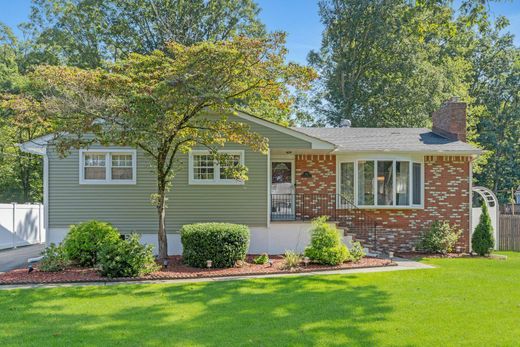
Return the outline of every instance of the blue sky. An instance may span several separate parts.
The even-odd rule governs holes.
[[[288,32],[287,45],[289,52],[288,59],[296,62],[305,63],[308,52],[312,49],[320,48],[322,27],[318,14],[317,0],[256,0],[262,9],[260,17],[270,31],[279,30]],[[16,26],[20,23],[27,20],[30,10],[30,0],[0,0],[0,20],[13,28],[17,34]],[[503,15],[509,18],[511,23],[509,30],[515,34],[515,43],[520,46],[520,0],[511,0],[491,4],[490,9],[493,17]]]

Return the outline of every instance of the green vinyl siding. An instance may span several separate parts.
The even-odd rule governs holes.
[[[112,223],[123,232],[155,233],[157,229],[157,212],[150,202],[150,195],[156,192],[156,178],[147,156],[141,151],[137,150],[137,169],[136,184],[122,185],[113,185],[109,184],[97,185],[79,185],[79,151],[74,151],[64,159],[58,157],[51,146],[48,150],[49,162],[49,228],[67,228],[72,224],[91,219],[97,219]],[[251,151],[245,145],[227,144],[223,149],[243,149],[245,165],[248,169],[248,180],[242,185],[189,185],[188,180],[188,155],[179,156],[183,165],[178,168],[171,190],[168,195],[168,208],[166,214],[166,225],[169,233],[176,233],[183,224],[210,221],[221,221],[246,224],[250,226],[266,226],[268,215],[268,198],[267,194],[268,176],[268,156],[261,153]],[[310,148],[310,143],[255,123],[249,123],[252,131],[258,132],[269,139],[269,148]]]

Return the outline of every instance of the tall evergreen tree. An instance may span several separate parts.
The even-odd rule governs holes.
[[[479,222],[472,236],[472,247],[473,251],[482,256],[489,254],[492,250],[494,246],[493,228],[491,224],[491,221],[488,209],[485,203],[482,206],[482,211]]]

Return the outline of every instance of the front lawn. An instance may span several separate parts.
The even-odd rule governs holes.
[[[104,287],[80,287],[7,291],[0,291],[0,346],[38,345],[109,345],[138,346],[145,345],[208,346],[249,345],[253,346],[364,345],[390,346],[485,345],[514,346],[520,341],[520,253],[505,253],[510,257],[507,261],[483,259],[430,259],[424,261],[439,267],[435,269],[367,274],[280,278],[187,284],[142,285],[128,284]]]

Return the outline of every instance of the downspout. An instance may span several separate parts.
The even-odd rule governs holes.
[[[473,233],[473,209],[472,205],[473,189],[473,174],[472,170],[473,164],[473,159],[472,157],[469,163],[469,241],[468,239],[469,245],[469,253],[473,252],[472,251],[472,243],[471,241]]]
[[[49,207],[48,209],[49,203],[49,192],[48,185],[49,179],[48,181],[49,175],[49,161],[47,151],[45,147],[45,153],[43,156],[43,199],[44,219],[44,223],[45,243],[47,247],[50,243],[49,232]]]

